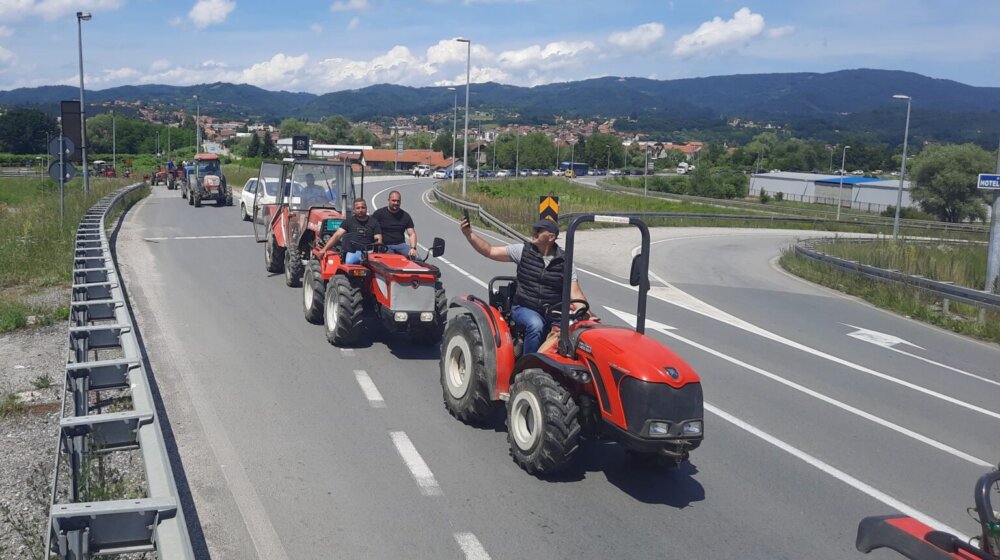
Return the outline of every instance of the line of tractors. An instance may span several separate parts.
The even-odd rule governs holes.
[[[151,185],[164,184],[168,190],[180,189],[182,198],[187,200],[189,205],[199,208],[204,200],[214,200],[218,206],[233,206],[232,190],[228,183],[221,167],[221,162],[218,154],[208,153],[200,153],[195,155],[192,162],[185,162],[179,167],[171,169],[157,169],[150,178]]]
[[[642,236],[642,251],[632,262],[630,282],[638,291],[637,322],[635,330],[585,319],[588,303],[566,300],[546,312],[549,320],[559,323],[559,344],[546,344],[537,353],[523,354],[524,330],[510,319],[518,283],[512,276],[491,279],[486,299],[467,294],[448,301],[439,268],[425,261],[444,254],[445,240],[436,237],[423,261],[388,252],[381,246],[355,247],[357,241],[346,234],[331,251],[321,249],[345,220],[356,196],[364,197],[364,183],[357,194],[350,164],[301,159],[260,163],[251,217],[255,239],[264,245],[264,269],[271,274],[283,273],[286,286],[302,288],[302,311],[307,322],[323,325],[327,341],[341,347],[357,346],[364,338],[364,316],[375,316],[394,338],[405,333],[413,343],[441,347],[440,378],[445,408],[460,421],[478,426],[494,422],[501,405],[506,409],[510,453],[519,467],[538,476],[550,476],[566,468],[583,438],[618,440],[634,460],[648,466],[674,467],[683,463],[703,440],[703,396],[699,376],[676,354],[644,333],[648,273],[649,231],[639,219],[587,216],[574,220],[566,235],[565,267],[572,267],[574,233],[581,224],[594,221],[614,221],[637,228]],[[365,249],[359,264],[347,264],[346,252]],[[568,273],[564,293],[570,294]],[[317,197],[316,185],[326,194]]]

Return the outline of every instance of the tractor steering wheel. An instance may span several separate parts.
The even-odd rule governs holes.
[[[366,246],[366,252],[373,253],[384,253],[388,252],[387,246],[383,243],[374,242]]]
[[[572,321],[580,321],[588,315],[590,309],[589,304],[586,300],[578,299],[571,299],[569,303],[571,307],[574,304],[578,306],[575,310],[570,311],[569,319]],[[546,316],[549,320],[556,321],[561,321],[561,306],[552,306],[546,311]]]

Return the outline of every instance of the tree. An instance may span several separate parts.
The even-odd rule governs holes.
[[[544,133],[538,132],[534,132],[528,134],[521,138],[520,145],[520,168],[528,168],[547,169],[555,160],[555,151],[553,143]]]
[[[260,157],[262,148],[260,137],[256,133],[252,133],[251,137],[247,151],[247,157]]]
[[[450,131],[445,131],[438,134],[431,147],[435,151],[439,151],[446,157],[452,157],[452,141],[453,137]]]
[[[967,219],[986,220],[986,210],[982,193],[977,188],[977,174],[992,172],[994,163],[992,155],[973,143],[960,145],[931,145],[926,147],[915,160],[911,177],[915,184],[911,190],[910,197],[919,205],[922,210],[948,222],[961,222]]]
[[[404,147],[406,149],[430,149],[432,144],[430,132],[419,132],[403,137]]]
[[[620,140],[616,136],[598,133],[590,137],[585,146],[583,157],[580,157],[580,149],[577,150],[578,158],[595,167],[602,168],[608,165],[609,157],[610,152],[610,165],[617,168],[621,165],[623,153]]]
[[[274,142],[269,133],[265,133],[260,153],[260,157],[264,159],[276,159],[281,156],[280,152]]]
[[[0,152],[8,152],[16,154],[31,154],[42,153],[46,151],[46,133],[54,137],[58,134],[58,128],[55,119],[38,110],[23,108],[12,108],[0,117]]]
[[[284,137],[290,137],[296,135],[308,134],[308,125],[303,121],[293,118],[289,118],[281,121],[280,126],[279,124],[280,134]]]

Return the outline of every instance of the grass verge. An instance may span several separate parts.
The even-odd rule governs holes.
[[[859,275],[843,272],[828,264],[797,256],[792,248],[784,251],[779,261],[782,267],[791,273],[810,281],[863,299],[876,306],[965,335],[991,342],[1000,343],[1000,312],[986,311],[984,321],[978,321],[978,311],[975,307],[953,302],[945,306],[943,300],[913,286],[879,281]]]

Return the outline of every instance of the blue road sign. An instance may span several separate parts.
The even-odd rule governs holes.
[[[978,177],[977,188],[981,189],[996,190],[1000,190],[1000,175],[996,174],[979,174]]]

